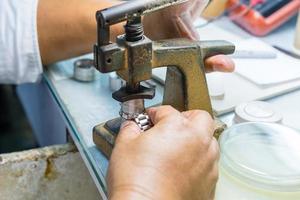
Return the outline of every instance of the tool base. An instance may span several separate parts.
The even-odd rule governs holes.
[[[96,145],[104,155],[108,158],[109,158],[112,152],[113,147],[122,122],[122,118],[117,118],[115,119],[114,119],[98,125],[93,128],[93,140]],[[219,138],[219,137],[226,128],[226,124],[225,124],[221,121],[217,119],[215,119],[215,130],[214,137]]]
[[[98,125],[93,128],[93,140],[96,145],[107,158],[109,158],[112,152],[113,147],[123,119],[119,117],[108,121],[104,123]]]

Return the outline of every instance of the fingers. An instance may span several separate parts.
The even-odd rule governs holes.
[[[135,122],[131,121],[125,121],[121,126],[120,131],[117,138],[115,143],[123,142],[127,142],[134,139],[138,137],[141,132],[140,128],[138,126]]]
[[[188,38],[192,40],[199,40],[199,36],[198,32],[194,26],[193,24],[193,20],[191,15],[189,12],[185,12],[187,13],[184,13],[179,16],[177,16],[173,18],[175,27],[176,27],[178,32],[180,33],[178,34],[182,37]]]
[[[187,118],[191,127],[196,130],[197,133],[203,135],[203,136],[207,136],[210,138],[212,138],[214,133],[214,123],[212,118],[209,113],[205,112],[207,111],[197,110],[193,110],[191,111],[187,111],[182,113],[183,116]]]
[[[219,172],[219,168],[218,161],[220,156],[219,147],[217,140],[214,137],[211,143],[209,151],[211,155],[211,159],[215,162],[213,162],[213,166],[211,167],[210,180],[210,181],[213,185],[212,184],[212,189],[209,196],[209,199],[213,200],[215,196],[215,190],[219,175],[218,170]]]
[[[193,24],[194,20],[198,17],[200,16],[200,14],[208,3],[208,0],[190,0],[188,4],[187,3],[188,7],[182,7],[180,11],[174,18],[175,27],[176,27],[178,32],[181,37],[185,37],[194,40],[199,40],[199,35],[197,30]]]
[[[191,14],[193,18],[194,19],[198,18],[203,10],[204,10],[207,5],[209,1],[207,0],[194,0],[191,7]]]
[[[218,55],[216,56],[210,57],[205,60],[206,73],[207,72],[211,72],[215,71],[224,72],[233,72],[235,67],[235,65],[233,61],[228,57],[224,55]]]
[[[212,188],[209,195],[209,199],[213,200],[214,198],[215,200],[215,191],[217,183],[219,176],[219,165],[217,161],[215,161],[210,174],[210,182],[212,183],[211,188]]]
[[[162,106],[158,107],[154,107],[147,109],[147,112],[150,118],[154,125],[158,123],[158,122],[170,117],[172,117],[180,115],[180,112],[175,109],[171,106]]]
[[[199,110],[188,111],[181,113],[172,107],[170,106],[162,106],[158,107],[153,107],[148,109],[147,112],[150,118],[154,125],[158,124],[159,122],[164,121],[164,124],[171,125],[178,124],[183,121],[187,119],[188,123],[189,123],[191,128],[192,128],[198,133],[211,138],[213,137],[214,129],[214,125],[213,120],[207,112]],[[120,142],[127,142],[136,138],[140,135],[141,131],[135,122],[131,121],[125,121],[122,125],[116,141],[116,144]]]
[[[157,124],[158,122],[168,118],[172,118],[177,116],[181,116],[180,112],[170,106],[162,106],[158,107],[153,107],[148,109],[147,112],[151,120],[154,124]],[[140,129],[135,122],[131,121],[125,121],[121,126],[116,142],[116,144],[120,142],[127,142],[132,140],[140,136],[141,131]],[[171,123],[166,122],[169,124]]]

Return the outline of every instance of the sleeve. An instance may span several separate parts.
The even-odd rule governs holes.
[[[37,30],[37,12],[38,0],[0,0],[0,83],[13,83],[18,84],[28,82],[35,82],[39,80],[43,69],[39,50]]]

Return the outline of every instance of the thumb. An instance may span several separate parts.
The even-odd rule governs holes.
[[[191,14],[193,19],[197,19],[209,3],[209,0],[194,0],[193,4],[191,6]]]
[[[138,126],[135,122],[131,121],[124,121],[121,126],[120,129],[118,136],[116,140],[116,144],[120,142],[127,142],[134,139],[138,137],[141,132],[140,128]]]

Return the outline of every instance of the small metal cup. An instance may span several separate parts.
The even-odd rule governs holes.
[[[95,72],[94,64],[92,59],[80,59],[74,62],[74,78],[79,81],[88,82],[92,81],[94,80]]]

